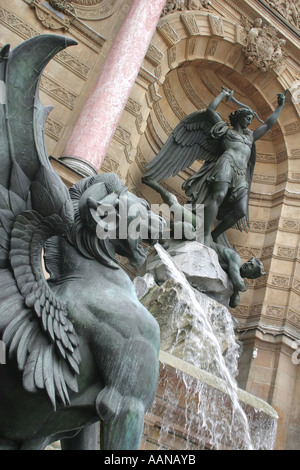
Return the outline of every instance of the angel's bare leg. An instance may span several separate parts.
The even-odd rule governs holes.
[[[212,185],[212,190],[211,188],[212,193],[211,202],[205,206],[204,213],[204,243],[206,246],[210,246],[211,229],[217,217],[218,212],[219,208],[227,194],[228,190],[228,186],[229,186],[227,182],[217,182]],[[221,230],[221,232],[217,235],[219,236],[225,230]]]
[[[241,219],[246,215],[247,207],[247,196],[244,196],[241,200],[237,201],[233,209],[220,223],[213,231],[212,234],[213,240],[216,241],[219,236],[227,230],[232,227]]]

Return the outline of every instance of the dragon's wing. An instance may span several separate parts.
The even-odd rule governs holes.
[[[38,95],[38,85],[43,69],[55,54],[68,46],[76,44],[73,40],[58,35],[41,35],[24,42],[9,53],[9,45],[5,46],[0,53],[0,160],[1,164],[0,183],[0,336],[6,344],[10,359],[16,360],[18,368],[23,372],[23,384],[26,390],[33,392],[39,389],[45,389],[55,409],[57,395],[63,404],[68,404],[69,400],[68,388],[77,390],[76,376],[79,372],[80,357],[78,340],[72,324],[68,318],[66,307],[53,293],[45,279],[42,264],[42,251],[46,240],[53,235],[68,233],[73,224],[73,208],[69,193],[59,176],[53,170],[46,154],[44,143],[44,124],[51,107],[43,108]]]
[[[218,139],[213,139],[210,133],[213,126],[222,120],[220,116],[217,112],[208,109],[201,111],[196,111],[184,118],[175,128],[160,151],[152,161],[147,166],[146,178],[152,178],[157,181],[167,179],[170,175],[175,176],[181,171],[191,166],[193,162],[197,160],[214,161],[220,156],[221,152],[220,143]]]

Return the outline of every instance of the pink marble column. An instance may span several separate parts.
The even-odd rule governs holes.
[[[116,39],[109,52],[96,83],[85,104],[63,153],[66,156],[76,156],[90,163],[99,170],[104,159],[109,145],[127,101],[134,83],[147,51],[166,0],[132,0],[129,12],[121,27]]]

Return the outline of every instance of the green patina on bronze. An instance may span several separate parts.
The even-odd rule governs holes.
[[[56,35],[41,35],[28,40],[9,52],[9,46],[5,46],[0,53],[0,78],[3,92],[0,107],[0,159],[1,163],[0,184],[0,339],[6,343],[8,364],[0,366],[0,449],[43,449],[48,444],[61,438],[63,449],[94,449],[96,445],[96,422],[101,421],[101,450],[138,449],[141,438],[145,412],[151,405],[155,396],[158,378],[159,326],[150,313],[138,300],[131,280],[117,262],[115,254],[125,255],[134,266],[144,263],[146,255],[140,238],[98,240],[96,226],[101,217],[94,208],[98,201],[109,201],[118,210],[120,194],[125,198],[128,207],[142,205],[144,211],[146,203],[130,193],[115,174],[97,175],[80,181],[69,192],[50,164],[44,147],[44,124],[50,108],[44,108],[39,101],[38,86],[42,71],[52,57],[61,50],[76,43],[72,40]],[[50,278],[47,282],[44,276],[41,255],[43,249]],[[159,227],[162,220],[147,210]]]

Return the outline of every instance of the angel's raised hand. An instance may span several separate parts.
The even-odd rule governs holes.
[[[222,90],[225,94],[225,95],[227,98],[228,99],[233,95],[234,91],[232,90],[227,89],[226,87],[222,86]]]
[[[281,93],[280,92],[277,96],[278,105],[280,106],[284,106],[283,105],[285,101],[285,94]]]

